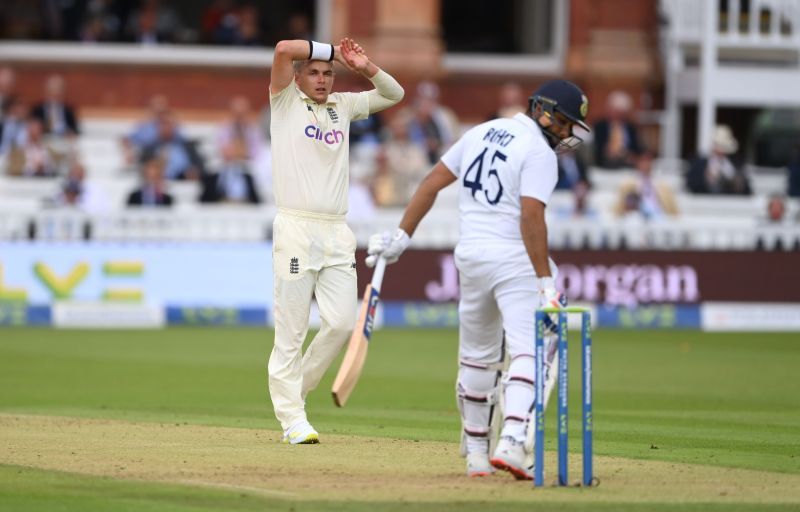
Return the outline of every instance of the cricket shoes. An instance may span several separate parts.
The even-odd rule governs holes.
[[[301,444],[319,444],[319,433],[311,426],[309,422],[305,420],[295,424],[286,431],[285,430],[282,442],[294,445]]]
[[[508,471],[518,480],[533,480],[533,467],[526,465],[527,454],[524,448],[524,442],[518,441],[513,437],[509,436],[501,436],[499,440],[493,456],[489,462],[497,469]]]
[[[466,458],[467,462],[467,467],[466,472],[468,477],[480,477],[489,476],[496,471],[490,462],[487,453],[478,452],[474,453],[469,453]]]

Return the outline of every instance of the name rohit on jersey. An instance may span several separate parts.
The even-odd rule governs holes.
[[[318,126],[312,125],[307,125],[304,132],[307,137],[324,142],[330,145],[340,143],[344,137],[344,132],[335,129],[324,133]]]
[[[500,145],[502,147],[506,147],[516,136],[503,129],[496,130],[498,129],[491,128],[486,133],[482,140]]]

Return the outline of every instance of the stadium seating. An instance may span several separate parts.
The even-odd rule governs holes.
[[[92,183],[104,196],[109,210],[92,214],[48,207],[48,202],[59,190],[59,180],[0,177],[0,239],[9,240],[34,238],[45,240],[151,241],[177,240],[256,241],[269,239],[275,208],[270,204],[255,206],[203,205],[198,203],[199,185],[193,182],[172,182],[168,189],[175,199],[175,208],[165,211],[137,211],[124,208],[126,197],[137,185],[138,177],[134,170],[125,168],[119,139],[128,132],[136,119],[87,119],[79,143],[80,153]],[[696,249],[701,250],[791,249],[800,247],[800,228],[797,223],[769,225],[764,220],[768,195],[785,190],[785,175],[761,170],[752,173],[754,195],[750,197],[694,196],[682,191],[682,163],[661,161],[656,167],[656,176],[676,190],[679,217],[650,222],[638,217],[616,218],[612,211],[620,184],[634,175],[634,170],[608,171],[593,168],[590,173],[594,188],[589,196],[589,209],[595,215],[578,218],[563,214],[570,211],[574,200],[569,191],[556,191],[548,208],[551,244],[554,248]],[[450,187],[442,192],[432,211],[423,222],[413,241],[416,247],[440,248],[452,246],[458,238],[458,187]],[[391,230],[396,226],[402,213],[400,208],[378,209],[374,218],[350,220],[360,246],[365,245],[370,234],[378,230]],[[211,122],[191,122],[184,125],[185,134],[198,142],[200,151],[213,169],[217,159],[213,145],[215,124]],[[788,203],[787,219],[795,219],[798,214],[796,203]]]

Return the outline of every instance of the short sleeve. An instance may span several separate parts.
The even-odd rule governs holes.
[[[292,93],[296,86],[293,81],[281,91],[275,94],[273,94],[270,88],[270,108],[273,113],[278,113],[288,109],[292,98]]]
[[[558,175],[557,157],[554,152],[548,149],[540,151],[532,151],[526,154],[522,166],[520,180],[520,196],[530,197],[538,200],[545,204],[548,203],[557,183]]]
[[[349,115],[350,120],[354,121],[366,119],[369,115],[369,102],[367,92],[360,92],[358,93],[340,93],[338,98],[345,108]]]
[[[456,177],[460,176],[461,165],[465,143],[464,142],[464,136],[449,148],[441,158],[441,160],[444,164]]]

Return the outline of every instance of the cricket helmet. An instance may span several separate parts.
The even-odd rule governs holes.
[[[588,113],[588,99],[581,89],[570,81],[559,79],[546,82],[535,91],[529,99],[529,112],[533,112],[537,106],[541,106],[543,115],[551,119],[554,124],[559,125],[560,121],[556,114],[560,114],[570,122],[589,132],[590,128],[585,121]],[[572,149],[576,147],[582,142],[581,138],[573,134],[563,139],[543,126],[543,131],[549,138],[554,148],[561,149]]]

